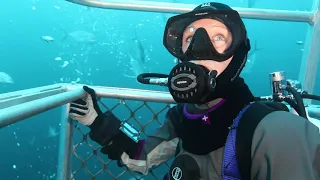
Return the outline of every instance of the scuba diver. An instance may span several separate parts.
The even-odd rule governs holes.
[[[193,11],[169,18],[166,25],[163,41],[164,45],[169,52],[179,60],[168,75],[168,89],[173,98],[178,104],[168,110],[165,121],[155,134],[144,139],[139,139],[130,133],[132,127],[125,122],[120,121],[111,111],[102,112],[97,103],[97,96],[94,90],[86,86],[82,87],[88,95],[84,98],[71,102],[70,117],[75,120],[90,128],[90,138],[102,146],[101,152],[107,155],[109,159],[117,160],[119,166],[125,166],[134,171],[146,175],[150,171],[173,157],[174,161],[164,179],[175,180],[247,180],[251,179],[266,180],[320,180],[320,140],[319,129],[305,118],[291,113],[284,104],[275,102],[263,103],[256,100],[243,79],[239,76],[245,65],[250,46],[245,26],[238,12],[221,3],[210,2],[199,5]]]

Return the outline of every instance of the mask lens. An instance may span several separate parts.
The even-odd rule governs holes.
[[[196,31],[200,28],[204,29],[208,36],[208,42],[206,43],[212,42],[209,44],[213,47],[209,47],[212,49],[213,48],[220,54],[224,54],[225,50],[228,49],[231,44],[232,40],[232,36],[230,32],[227,27],[224,26],[219,23],[213,23],[211,24],[206,24],[202,26],[188,26],[185,30],[182,37],[182,51],[186,53],[186,51],[190,45],[190,44],[195,36]]]
[[[244,26],[238,13],[235,11],[230,10],[226,11],[218,11],[196,11],[172,17],[167,22],[163,41],[164,45],[171,54],[176,57],[182,60],[191,59],[186,51],[189,47],[192,41],[195,36],[194,35],[199,28],[203,28],[206,32],[212,45],[208,51],[212,51],[208,54],[213,54],[216,56],[213,58],[223,59],[227,59],[231,57],[237,47],[246,40],[246,34]],[[220,22],[226,26],[218,28],[216,24],[211,23],[200,26],[192,26],[192,23],[201,19],[211,19],[216,20]],[[201,57],[201,56],[197,59],[210,60],[206,57]]]

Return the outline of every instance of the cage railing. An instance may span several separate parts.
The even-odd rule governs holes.
[[[69,119],[68,115],[70,102],[86,96],[81,84],[76,85],[70,84],[58,84],[54,85],[46,86],[24,90],[2,94],[0,96],[0,103],[1,107],[0,112],[0,128],[4,127],[44,112],[54,108],[62,106],[62,111],[60,137],[57,180],[67,180],[71,179],[72,172],[71,169],[71,157],[73,152],[76,157],[78,157],[73,149],[74,149],[78,146],[77,144],[73,146],[72,142],[73,134],[73,121]],[[104,104],[101,104],[109,110],[113,110],[121,104],[128,109],[131,118],[143,128],[153,121],[157,121],[158,114],[165,111],[167,106],[157,111],[152,110],[148,102],[154,102],[170,104],[175,103],[170,94],[166,92],[153,91],[147,90],[110,87],[93,86],[89,86],[96,91],[98,97],[103,98],[107,98],[120,99],[121,101],[112,107],[108,107]],[[134,114],[137,111],[144,106],[152,112],[153,117],[150,121],[143,125]],[[319,119],[320,117],[320,106],[314,105],[309,105],[307,109],[310,116]],[[143,103],[134,108],[123,102],[130,100],[140,101]],[[92,176],[98,175],[88,171]],[[107,166],[110,162],[102,162]],[[87,135],[83,133],[84,139],[86,139]],[[84,164],[86,160],[82,160],[79,158]],[[116,179],[117,175],[111,175]],[[93,148],[94,152],[98,150]],[[98,172],[101,173],[104,169]]]
[[[174,13],[178,14],[188,12],[194,8],[199,4],[189,4],[177,3],[165,2],[143,1],[137,0],[131,1],[101,0],[65,0],[73,3],[85,6],[105,9],[126,10],[136,11],[151,12],[170,13]],[[305,22],[313,24],[314,16],[314,12],[298,11],[280,10],[266,9],[248,8],[234,7],[234,9],[238,11],[241,17],[249,19],[260,19],[271,20],[284,21]]]

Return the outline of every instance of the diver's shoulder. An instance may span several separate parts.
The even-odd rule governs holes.
[[[265,116],[262,120],[270,120],[287,121],[305,121],[308,120],[300,116],[294,114],[290,112],[284,111],[274,111]]]
[[[258,126],[262,127],[263,128],[274,128],[289,129],[304,128],[314,126],[315,129],[317,127],[313,124],[307,119],[297,115],[290,112],[282,111],[274,111],[265,116],[261,121]]]

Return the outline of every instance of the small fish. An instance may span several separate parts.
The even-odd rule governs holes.
[[[80,82],[80,78],[77,78],[75,81],[71,81],[71,84],[78,84],[76,83]]]
[[[296,41],[297,46],[298,45],[302,45],[303,43],[303,41]]]
[[[0,83],[11,84],[15,83],[14,82],[11,76],[4,72],[1,72],[0,70]]]
[[[137,35],[136,28],[135,31],[135,38],[133,38],[134,41],[137,46],[137,53],[140,61],[144,63],[146,62],[146,53],[144,48],[140,40],[138,40]]]
[[[258,48],[258,44],[256,40],[255,43],[254,48],[249,51],[247,61],[242,73],[246,74],[251,72],[256,60],[257,52],[263,49],[264,48]]]
[[[83,74],[80,70],[76,69],[75,68],[75,72],[80,75],[84,75]]]
[[[34,136],[33,135],[31,139],[28,139],[28,143],[31,145],[34,145],[36,140],[36,137]]]
[[[99,21],[95,21],[92,26],[92,31],[95,32],[97,31],[96,26],[97,26],[97,22]]]
[[[128,54],[129,58],[130,58],[129,62],[130,66],[130,69],[133,73],[133,75],[124,74],[124,76],[129,78],[136,79],[139,75],[143,73],[142,70],[141,66],[140,65],[137,60],[132,57],[131,54]]]
[[[95,44],[97,43],[97,39],[96,39],[95,35],[89,32],[81,30],[78,30],[68,33],[66,31],[62,29],[64,33],[64,37],[60,40],[62,41],[66,41],[65,40],[70,37],[72,40],[78,43],[87,44]]]
[[[161,14],[164,24],[166,24],[168,20],[172,15],[173,14],[162,13]],[[173,0],[169,3],[180,3],[182,2],[175,0]]]
[[[248,8],[253,8],[255,6],[256,0],[248,0]]]
[[[50,126],[49,125],[48,136],[48,137],[52,138],[50,137],[55,137],[59,135],[59,133],[56,128],[54,128]]]
[[[63,68],[69,65],[69,62],[68,61],[64,61],[63,65],[61,67]]]
[[[56,57],[55,60],[57,61],[61,61],[63,59],[60,57]]]
[[[146,57],[144,47],[142,45],[141,41],[137,40],[136,41],[136,42],[138,46],[139,58],[141,61],[141,62],[145,63],[146,61]]]
[[[54,42],[54,38],[50,36],[42,36],[41,39],[46,42],[49,43]]]

